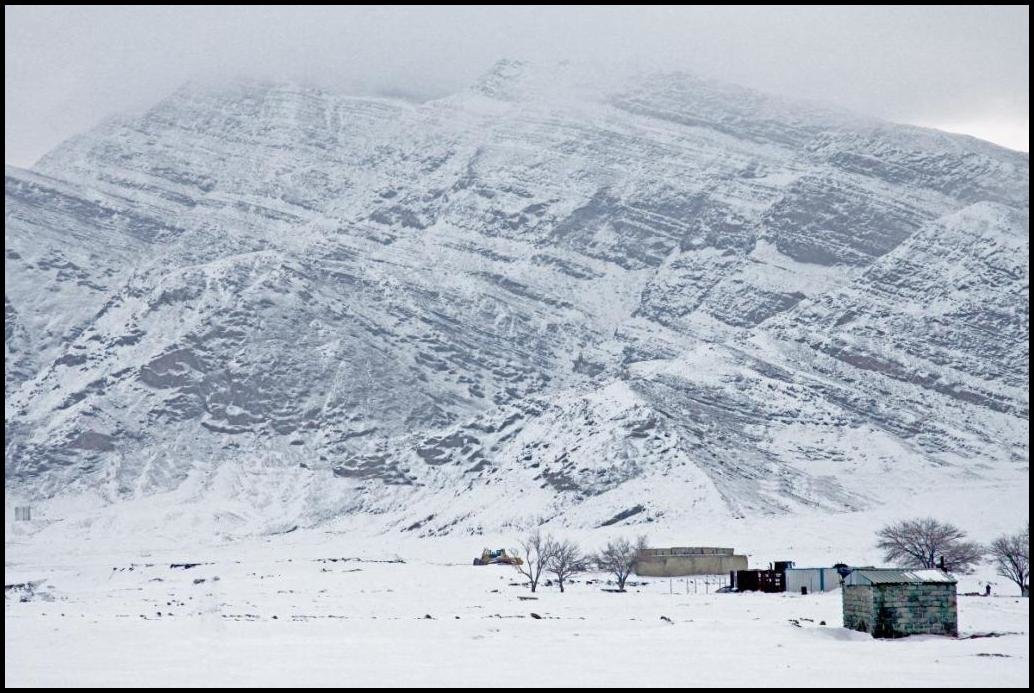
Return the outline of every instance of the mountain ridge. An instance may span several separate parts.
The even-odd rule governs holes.
[[[858,509],[879,502],[883,483],[924,485],[948,478],[1026,479],[1029,392],[1029,157],[963,137],[822,111],[682,75],[600,87],[596,76],[506,62],[459,94],[418,104],[281,86],[187,87],[139,117],[113,120],[56,148],[30,172],[6,167],[5,483],[9,491],[38,498],[97,491],[110,501],[161,493],[231,473],[230,488],[201,484],[219,503],[254,468],[279,469],[302,508],[255,500],[258,516],[288,514],[309,525],[348,513],[372,513],[401,528],[432,514],[443,531],[478,531],[530,512],[505,507],[518,493],[533,512],[589,527],[636,505],[647,509],[627,519],[635,523],[681,512],[681,502],[729,515]]]

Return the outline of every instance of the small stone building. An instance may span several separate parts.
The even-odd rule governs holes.
[[[867,632],[877,638],[893,638],[919,634],[958,635],[956,581],[950,574],[937,570],[857,569],[846,576],[843,588],[843,619],[845,628]]]
[[[723,575],[736,570],[747,569],[747,557],[742,555],[735,555],[733,548],[705,547],[647,548],[638,554],[635,569],[636,575],[655,577],[673,577],[697,575]]]

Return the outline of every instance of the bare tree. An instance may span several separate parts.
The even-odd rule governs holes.
[[[918,518],[902,521],[885,527],[877,533],[878,541],[876,546],[884,551],[884,558],[887,562],[898,563],[904,567],[919,568],[937,568],[943,558],[943,567],[950,572],[971,573],[974,565],[982,560],[984,549],[978,544],[965,539],[966,533],[953,525],[940,522],[932,518]]]
[[[645,536],[639,536],[635,543],[623,538],[610,541],[595,558],[595,563],[599,569],[613,574],[617,582],[619,590],[623,591],[627,580],[634,568],[640,552],[647,547],[647,540]]]
[[[519,572],[529,579],[531,592],[535,593],[542,572],[550,562],[557,549],[557,542],[549,535],[543,536],[541,532],[536,529],[525,537],[519,544],[519,548],[512,550],[513,555],[521,559],[515,566]]]
[[[545,568],[556,577],[560,591],[564,592],[565,580],[585,569],[586,559],[577,543],[571,540],[564,540],[556,543],[554,551]]]
[[[1015,535],[1003,535],[995,539],[989,546],[989,552],[991,561],[996,567],[998,574],[1011,580],[1019,586],[1022,596],[1029,597],[1029,522],[1027,526],[1022,532]]]

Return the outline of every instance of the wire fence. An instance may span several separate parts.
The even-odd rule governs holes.
[[[709,594],[731,586],[729,575],[710,575],[679,578],[669,578],[669,594]]]

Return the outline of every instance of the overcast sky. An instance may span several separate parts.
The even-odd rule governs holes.
[[[429,98],[462,88],[502,56],[546,62],[567,59],[620,64],[636,68],[683,69],[788,96],[821,99],[865,114],[972,134],[1015,149],[1028,150],[1029,104],[1029,7],[859,8],[711,8],[263,7],[76,7],[5,7],[5,160],[25,167],[64,138],[89,128],[109,114],[145,108],[189,79],[243,76],[296,80],[353,92],[404,92]]]

